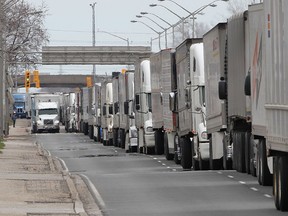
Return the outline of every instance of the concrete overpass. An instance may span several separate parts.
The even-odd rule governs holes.
[[[86,85],[86,77],[91,77],[92,80],[92,75],[41,75],[40,73],[40,85],[42,89],[42,87],[49,88],[59,87],[66,88],[75,88],[79,87],[79,88],[87,86]],[[24,75],[20,76],[18,76],[17,86],[24,86]],[[100,82],[104,80],[107,76],[103,75],[96,75],[96,82]],[[31,84],[31,88],[32,87],[36,86],[32,83]]]

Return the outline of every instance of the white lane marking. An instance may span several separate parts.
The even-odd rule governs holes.
[[[157,161],[160,163],[162,163],[162,161]]]
[[[228,178],[234,179],[234,176],[228,175]]]
[[[224,173],[220,171],[216,172],[219,174],[223,174]]]
[[[159,158],[154,158],[152,159],[157,160]]]
[[[245,184],[247,183],[243,181],[239,181],[240,184]]]
[[[161,164],[164,166],[166,166],[166,164],[164,163]]]
[[[172,169],[172,171],[176,172],[177,170],[176,169]]]
[[[268,194],[264,194],[264,196],[268,198],[272,198],[272,196]]]
[[[168,169],[172,168],[168,166],[167,169]]]
[[[258,191],[258,189],[254,187],[249,188],[254,191]]]

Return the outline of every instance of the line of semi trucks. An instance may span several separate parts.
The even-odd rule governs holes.
[[[181,164],[184,170],[231,169],[257,176],[260,185],[272,185],[276,209],[283,211],[288,211],[288,64],[288,2],[283,0],[264,0],[264,3],[251,5],[247,11],[233,16],[224,23],[219,23],[201,38],[188,38],[175,48],[162,50],[152,54],[150,58],[142,59],[135,63],[135,70],[128,70],[124,72],[115,72],[102,83],[97,83],[92,87],[85,87],[76,92],[62,95],[61,120],[67,132],[82,132],[89,137],[106,145],[112,145],[123,148],[128,152],[137,152],[147,154],[164,154],[167,160],[174,160],[176,164]]]

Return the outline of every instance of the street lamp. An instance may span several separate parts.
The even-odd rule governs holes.
[[[172,42],[173,40],[172,45],[174,48],[175,41],[174,28],[175,26],[171,24],[164,19],[153,13],[144,12],[140,12],[141,15],[145,15],[149,14],[154,16],[158,18],[159,19],[164,22],[172,28],[172,35],[173,39]]]
[[[127,45],[128,49],[130,45],[129,42],[129,38],[125,39],[125,38],[119,36],[109,32],[101,30],[98,29],[97,32],[109,34],[110,35],[118,38],[122,40],[126,41]]]
[[[96,41],[95,34],[96,36],[95,27],[96,29],[95,24],[95,6],[97,3],[95,2],[91,4],[90,5],[92,9],[92,44],[94,48],[96,44]],[[96,80],[96,66],[97,65],[93,64],[93,69],[92,73],[93,81],[93,86]]]
[[[159,42],[159,48],[161,51],[161,43],[160,38],[161,32],[156,31],[156,30],[145,23],[141,21],[131,20],[130,22],[134,23],[138,23],[136,22],[141,23],[153,31],[158,34]]]
[[[173,11],[167,7],[163,5],[155,4],[151,4],[148,6],[152,7],[156,7],[157,6],[165,8],[167,10],[176,16],[181,20],[182,24],[182,38],[184,41],[184,21],[185,19],[177,14]]]
[[[202,11],[206,8],[210,6],[211,7],[217,7],[217,5],[213,3],[220,1],[228,2],[230,0],[215,0],[206,5],[199,7],[198,9],[191,13],[190,11],[190,13],[185,19],[191,16],[192,16],[193,22],[192,27],[193,25],[192,30],[192,34],[193,34],[192,36],[194,39],[195,35],[195,17],[197,14],[201,14],[201,10]]]
[[[165,28],[160,25],[152,19],[149,17],[141,15],[136,15],[137,18],[143,18],[141,17],[146,18],[148,19],[154,23],[159,27],[165,32],[165,47],[167,48],[168,47],[167,42],[167,28]]]

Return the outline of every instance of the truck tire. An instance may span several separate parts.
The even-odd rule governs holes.
[[[192,166],[192,155],[191,142],[189,138],[190,137],[181,137],[180,140],[180,144],[182,152],[181,163],[181,167],[182,165],[183,170],[190,170]]]
[[[89,126],[88,130],[88,134],[90,139],[93,139],[93,133],[94,135],[93,130],[93,125],[89,125],[88,128]]]
[[[273,190],[274,200],[275,206],[277,210],[280,210],[279,199],[279,157],[274,157],[273,160]]]
[[[283,211],[288,211],[288,186],[287,182],[288,178],[288,157],[286,156],[280,156],[282,157],[278,157],[277,164],[279,164],[275,167],[279,168],[276,170],[278,181],[276,181],[276,194],[273,195],[276,197],[277,197],[277,202],[275,202],[277,209],[277,205],[279,207],[278,210]]]
[[[245,172],[245,134],[244,132],[240,132],[236,131],[234,132],[233,133],[233,168],[237,171],[243,173]]]
[[[266,144],[265,139],[260,139],[259,142],[257,158],[257,175],[259,184],[265,186],[271,186],[273,181],[273,177],[270,173],[267,162],[266,151]]]
[[[191,153],[192,151],[192,166],[193,170],[199,170],[199,160],[196,159],[196,156],[194,139],[192,141]]]
[[[116,147],[118,147],[118,128],[116,129],[115,127],[113,130],[113,145]]]
[[[122,146],[119,146],[123,149],[125,149],[125,130],[123,129],[119,129],[120,131],[120,145]]]
[[[155,142],[155,154],[158,155],[162,155],[164,152],[164,134],[162,130],[156,130],[154,134]]]
[[[251,155],[250,157],[251,152],[250,154],[251,147],[250,146],[252,145],[251,140],[251,132],[245,132],[245,169],[247,174],[251,174],[250,167]]]
[[[169,150],[168,137],[167,133],[164,133],[164,153],[167,161],[168,160],[173,160],[174,156],[174,154],[170,154]]]
[[[257,172],[256,173],[255,160],[256,162],[255,158],[255,154],[254,150],[255,152],[254,147],[255,147],[254,138],[252,135],[250,138],[250,162],[249,160],[250,168],[250,174],[255,177],[257,176],[256,174]]]
[[[180,164],[181,160],[180,160],[178,151],[181,151],[180,143],[179,143],[180,141],[178,140],[180,140],[178,136],[179,135],[175,135],[174,140],[174,160],[175,164]]]

